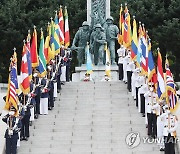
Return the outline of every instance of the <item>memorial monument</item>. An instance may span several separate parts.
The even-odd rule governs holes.
[[[79,65],[80,66],[75,68],[76,73],[73,74],[72,79],[74,81],[82,80],[83,77],[86,72],[86,59],[85,46],[87,42],[90,42],[90,51],[92,59],[93,65],[94,63],[92,77],[95,81],[99,81],[103,78],[105,73],[105,69],[106,55],[104,49],[106,42],[110,51],[111,63],[111,75],[112,81],[117,81],[118,79],[118,69],[117,65],[115,61],[115,41],[117,40],[117,36],[119,32],[119,30],[117,26],[113,24],[113,19],[110,15],[110,0],[87,0],[87,21],[83,22],[82,25],[77,32],[73,40],[72,49],[77,51]]]

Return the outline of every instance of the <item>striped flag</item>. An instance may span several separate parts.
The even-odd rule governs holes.
[[[46,73],[46,58],[44,54],[44,37],[42,29],[41,31],[41,38],[39,50],[39,64],[38,69],[41,77],[45,77]]]
[[[31,55],[32,67],[34,68],[38,66],[39,64],[38,58],[37,47],[37,32],[35,26],[34,29],[33,36],[32,39],[31,48],[30,52],[31,50]]]
[[[30,91],[30,82],[28,69],[27,56],[27,52],[25,42],[24,44],[22,54],[21,68],[20,75],[20,79],[21,79],[20,83],[21,81],[20,86],[22,91],[24,95],[28,94]]]
[[[69,28],[68,15],[67,8],[65,5],[65,10],[64,14],[65,18],[65,43],[64,41],[65,44],[66,49],[70,44],[70,39]]]
[[[59,21],[60,33],[60,37],[59,35],[60,40],[60,44],[63,45],[64,45],[64,23],[63,14],[62,7],[60,4],[59,17]]]
[[[153,82],[155,86],[156,84],[157,86],[157,76],[155,67],[154,60],[151,48],[151,41],[149,37],[148,42],[148,52],[149,50],[148,55],[148,82]]]
[[[17,54],[14,51],[14,55],[11,59],[9,71],[10,71],[9,76],[8,85],[8,89],[6,97],[6,103],[4,108],[7,110],[9,110],[11,106],[13,106],[17,109],[15,110],[18,111],[17,104],[18,100],[17,93],[18,86],[17,75],[17,60],[15,55]],[[16,112],[16,116],[17,114],[19,112]]]
[[[170,109],[172,112],[176,111],[176,110],[179,105],[176,92],[174,80],[171,72],[169,66],[169,62],[166,56],[165,68],[166,70],[166,94],[167,102],[169,105]]]
[[[142,52],[142,59],[141,64],[142,70],[142,74],[147,75],[148,75],[148,48],[147,39],[144,37],[146,37],[146,33],[147,32],[143,31],[142,42],[141,46]]]
[[[133,25],[133,33],[131,45],[131,54],[132,60],[136,60],[136,58],[138,50],[138,46],[137,31],[137,26],[136,21],[134,16]]]
[[[159,99],[162,97],[164,97],[165,93],[165,86],[164,77],[162,65],[162,59],[161,54],[158,48],[158,52],[157,67],[157,92]]]

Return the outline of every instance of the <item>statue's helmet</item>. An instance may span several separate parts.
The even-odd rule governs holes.
[[[112,16],[108,16],[110,17],[107,17],[106,21],[109,20],[115,21],[114,20]]]
[[[102,30],[102,28],[101,24],[97,24],[96,23],[95,28],[101,28]]]
[[[82,24],[82,26],[89,26],[89,23],[86,21],[85,20]]]

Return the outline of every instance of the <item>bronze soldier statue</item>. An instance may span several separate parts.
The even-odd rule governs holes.
[[[89,43],[90,36],[90,32],[89,25],[87,21],[84,21],[82,25],[82,27],[80,27],[78,31],[77,31],[73,40],[72,47],[71,46],[72,50],[77,50],[77,57],[79,64],[79,66],[82,66],[80,65],[85,64],[86,59],[85,48],[86,45],[88,41]]]

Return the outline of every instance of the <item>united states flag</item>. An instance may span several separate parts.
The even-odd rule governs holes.
[[[9,110],[11,106],[14,106],[16,109],[17,111],[17,100],[18,102],[17,93],[18,88],[17,73],[17,62],[14,56],[13,57],[11,60],[10,67],[9,79],[8,84],[8,90],[7,94],[6,101],[5,109]]]

